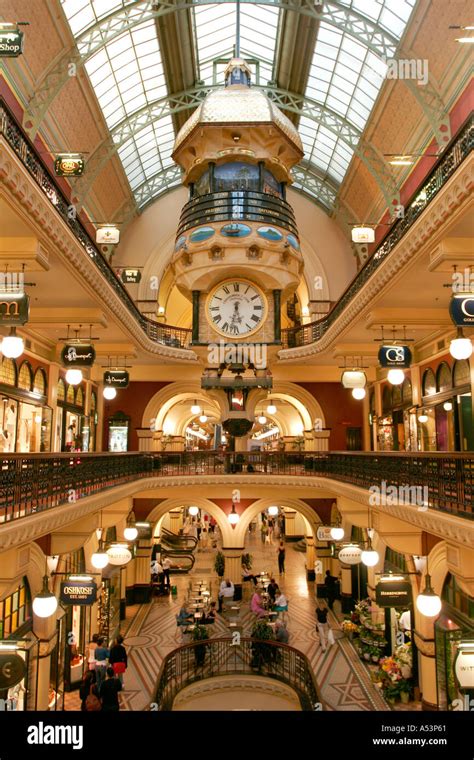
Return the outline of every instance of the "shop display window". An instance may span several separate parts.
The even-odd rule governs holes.
[[[3,357],[1,361],[0,368],[0,384],[8,385],[12,386],[16,386],[17,378],[17,369],[14,360],[9,358]]]
[[[21,366],[18,375],[18,388],[28,391],[32,391],[33,379],[33,372],[31,366],[28,361],[24,361]]]
[[[46,376],[43,370],[40,367],[35,373],[33,383],[33,391],[40,395],[46,396],[47,392]]]
[[[0,601],[0,639],[11,636],[26,623],[32,619],[32,614],[31,599],[28,584],[26,578],[23,578],[22,582],[12,594]]]
[[[124,452],[128,450],[128,442],[129,434],[130,418],[122,413],[117,413],[113,418],[109,418],[108,425],[108,451],[120,452]]]

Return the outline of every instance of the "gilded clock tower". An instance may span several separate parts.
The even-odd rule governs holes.
[[[281,336],[281,306],[298,286],[303,265],[294,214],[286,199],[286,188],[291,182],[291,169],[303,156],[301,140],[294,126],[263,92],[251,87],[249,68],[243,59],[233,58],[226,69],[225,88],[211,92],[181,129],[175,143],[173,158],[184,170],[183,184],[189,188],[189,200],[182,210],[172,262],[176,286],[193,302],[193,347],[206,363],[202,387],[213,388],[224,387],[223,373],[229,372],[235,376],[227,382],[228,387],[247,389],[247,396],[263,368],[254,361],[234,357],[245,356],[241,351],[228,361],[219,353],[208,349],[218,344],[226,349],[265,346],[265,355],[271,357],[278,349]],[[229,407],[225,413],[234,416],[229,396]],[[245,418],[245,407],[239,416]]]

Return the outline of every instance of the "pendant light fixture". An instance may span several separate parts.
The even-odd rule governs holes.
[[[393,369],[393,368],[389,370],[387,377],[388,382],[392,385],[400,385],[404,382],[405,376],[403,369]]]
[[[235,527],[238,523],[240,519],[240,516],[236,513],[235,509],[235,505],[236,504],[232,503],[232,509],[228,516],[229,523],[231,524],[232,528],[236,528]]]
[[[58,603],[56,595],[49,590],[49,577],[46,573],[43,578],[43,586],[41,591],[34,599],[32,605],[34,614],[41,618],[47,618],[53,615],[57,611]]]
[[[428,557],[426,557],[426,563],[425,586],[422,592],[417,596],[416,605],[419,612],[426,617],[436,617],[440,613],[442,605],[441,599],[434,590],[431,584],[431,577],[429,573],[428,562]]]
[[[104,569],[109,563],[109,559],[103,545],[102,534],[103,534],[102,523],[102,512],[100,512],[100,526],[96,531],[99,543],[97,551],[91,555],[91,563],[94,568],[100,570]]]
[[[117,391],[115,387],[109,386],[103,388],[103,395],[106,400],[110,400],[114,399],[117,395]]]
[[[206,423],[208,419],[207,415],[203,413],[203,414],[200,415],[199,420],[202,424]]]
[[[262,425],[266,424],[267,420],[267,418],[262,414],[260,415],[259,415],[257,419],[258,423]]]
[[[339,541],[343,539],[344,537],[344,530],[341,526],[337,525],[333,527],[332,527],[330,531],[331,538],[335,541]]]
[[[367,528],[368,537],[367,548],[362,551],[361,558],[362,563],[368,567],[374,567],[379,561],[379,553],[373,549],[372,544],[372,537],[373,535],[371,523],[371,513],[369,507],[368,512],[368,530]]]
[[[418,416],[418,421],[421,423],[426,423],[428,420],[428,416],[425,411],[422,410],[420,414]]]
[[[201,408],[199,404],[198,405],[197,400],[194,400],[194,402],[192,406],[191,407],[191,412],[193,415],[197,415],[201,414]]]
[[[188,513],[193,517],[197,516],[199,512],[199,508],[196,506],[190,506],[188,509]]]
[[[1,344],[1,353],[7,358],[15,359],[20,357],[24,351],[24,339],[16,335],[16,327],[11,327],[9,335],[4,337]]]
[[[273,517],[279,514],[279,510],[278,506],[270,506],[267,511],[269,515]]]
[[[65,378],[67,383],[71,385],[78,385],[82,382],[83,374],[81,370],[75,368],[71,368],[66,371]]]
[[[473,352],[473,347],[472,340],[465,337],[462,328],[458,326],[456,339],[451,340],[449,350],[452,357],[457,360],[469,359]]]
[[[275,404],[271,403],[269,403],[266,410],[269,415],[273,415],[277,413],[277,408]]]
[[[366,389],[364,388],[353,388],[352,390],[352,394],[353,398],[357,400],[361,400],[365,398],[366,396]]]
[[[138,530],[135,525],[135,521],[134,516],[132,511],[127,518],[127,524],[125,528],[123,533],[124,537],[127,541],[133,541],[137,538],[138,534]]]

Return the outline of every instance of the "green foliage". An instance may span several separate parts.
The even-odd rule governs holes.
[[[243,553],[241,559],[242,565],[244,565],[250,569],[251,569],[253,561],[253,556],[249,553]]]
[[[223,577],[225,570],[225,558],[222,552],[218,551],[216,554],[214,564],[214,569],[219,577]]]
[[[194,641],[201,641],[209,639],[208,634],[206,627],[202,625],[196,625],[193,629],[192,636]]]
[[[252,629],[251,636],[253,638],[261,641],[270,640],[274,639],[273,631],[266,621],[262,620],[257,620]]]

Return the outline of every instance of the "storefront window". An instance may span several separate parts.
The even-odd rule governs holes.
[[[437,392],[444,392],[450,390],[452,387],[451,370],[449,366],[446,362],[442,362],[438,368],[437,373]]]
[[[428,396],[436,394],[436,379],[434,373],[431,369],[427,369],[423,376],[422,388],[422,392],[423,396]]]
[[[31,598],[27,579],[24,577],[19,586],[11,595],[0,601],[0,639],[7,638],[12,635],[26,623],[32,620]]]
[[[32,390],[33,379],[33,375],[31,367],[29,363],[25,361],[21,366],[19,371],[18,378],[18,388],[28,391]]]
[[[3,384],[12,386],[16,386],[17,371],[16,366],[14,360],[3,357],[1,362],[0,369],[0,384]]]
[[[118,412],[113,418],[109,418],[108,425],[108,451],[120,452],[124,452],[128,450],[129,427],[130,423],[130,418],[126,415],[120,412]]]
[[[46,382],[45,372],[41,369],[37,369],[34,377],[33,386],[33,391],[40,395],[46,396],[47,391]]]
[[[65,384],[64,380],[61,377],[58,382],[57,389],[57,401],[60,402],[64,402],[66,397],[66,393]]]

